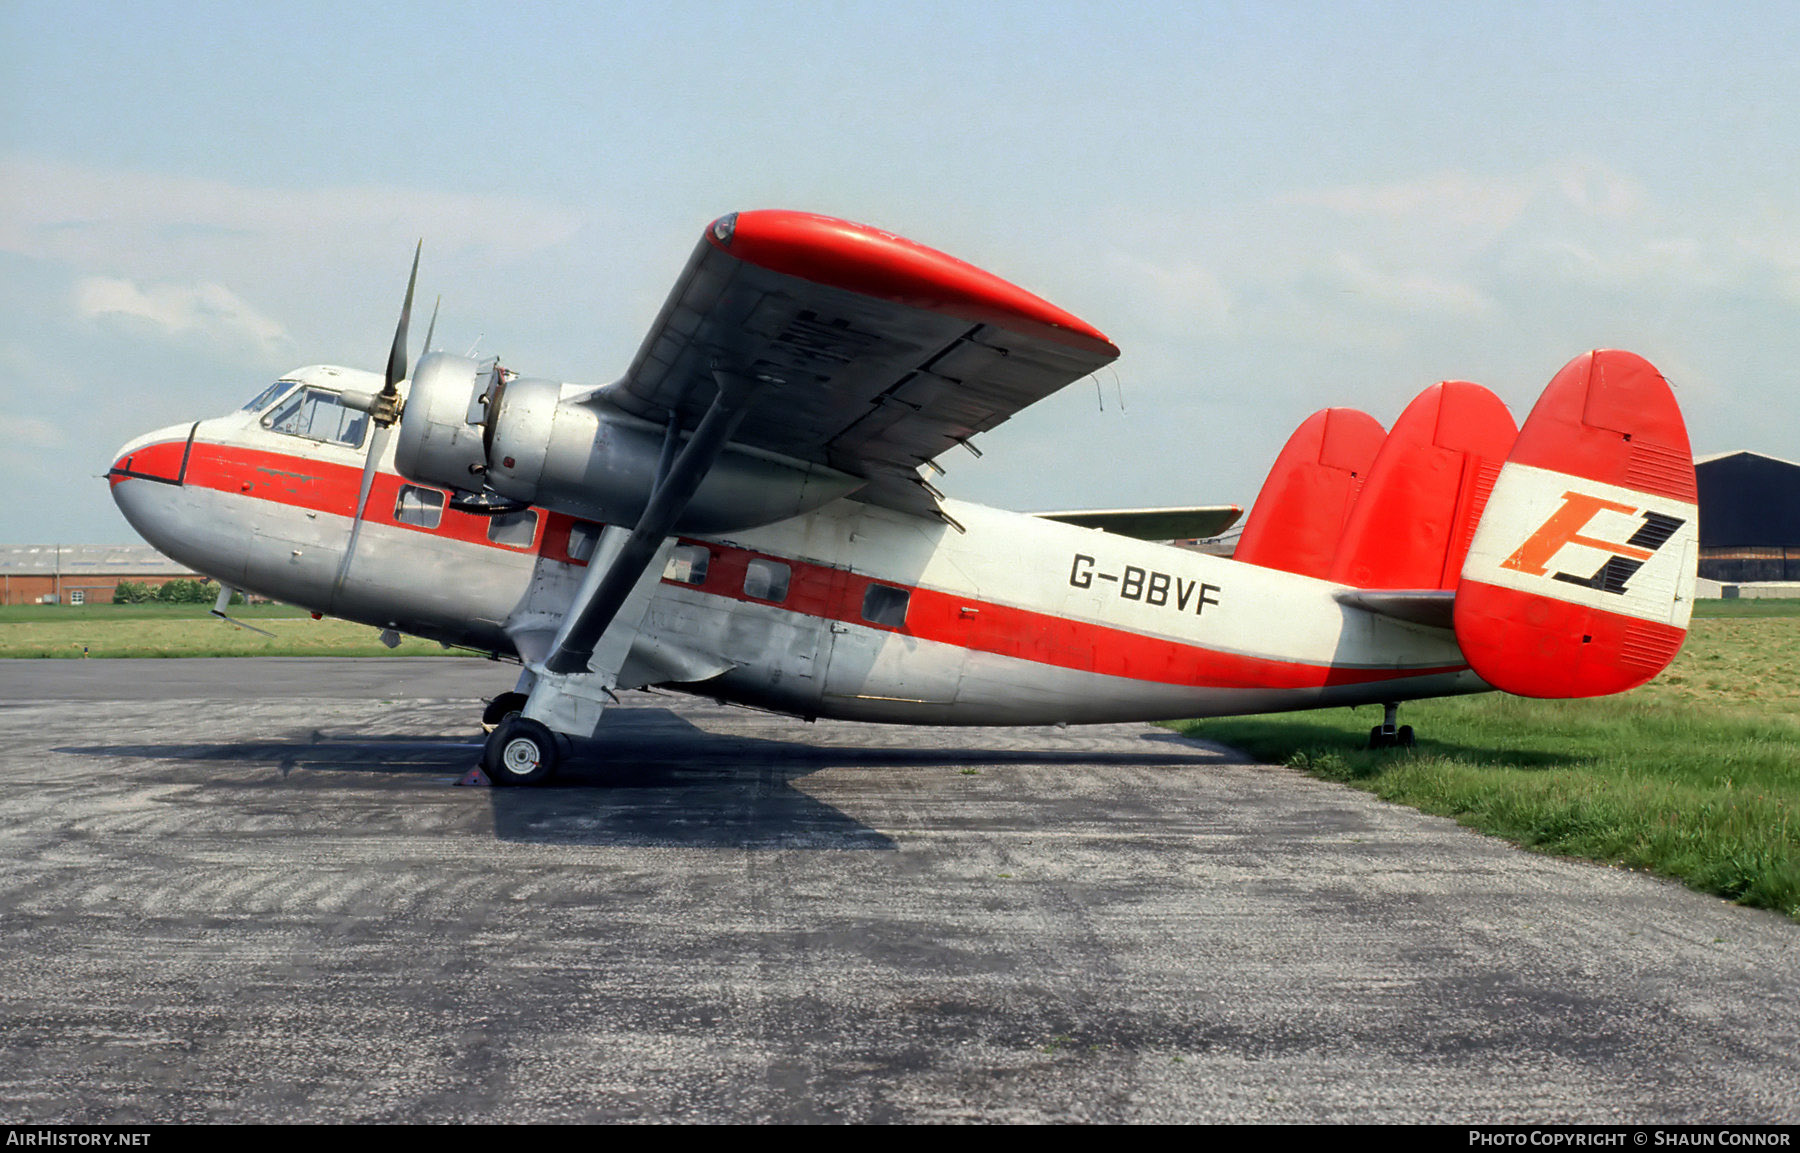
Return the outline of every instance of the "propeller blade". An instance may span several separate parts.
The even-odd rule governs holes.
[[[353,558],[376,473],[392,429],[391,425],[376,424],[372,430],[369,449],[361,476],[358,498],[353,515],[350,535],[333,585],[333,598],[342,589]]]
[[[421,352],[421,358],[430,352],[436,322],[441,304],[441,293],[436,299]]]
[[[386,379],[382,394],[390,399],[398,396],[397,388],[399,381],[406,378],[408,362],[408,347],[407,342],[408,328],[422,246],[422,238],[417,246],[400,319],[397,328],[386,371]]]
[[[369,409],[373,424],[348,540],[333,586],[333,600],[341,592],[352,562],[374,480],[393,427],[399,416],[398,383],[407,376],[408,356],[408,330],[422,248],[422,238],[416,247],[402,310],[388,362],[383,389]],[[435,324],[436,308],[427,335],[427,349]]]

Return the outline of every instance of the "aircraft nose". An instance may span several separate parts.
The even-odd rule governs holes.
[[[134,478],[178,485],[182,483],[188,450],[194,425],[174,425],[133,439],[119,449],[107,476],[117,498],[118,485],[124,480]]]
[[[204,457],[205,447],[195,450],[198,423],[170,426],[134,439],[120,448],[107,475],[113,499],[131,526],[149,543],[166,556],[226,583],[241,584],[245,578],[248,549],[254,526],[252,518],[206,482],[204,465],[195,465],[197,453]]]

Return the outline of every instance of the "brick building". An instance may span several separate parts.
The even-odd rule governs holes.
[[[143,544],[126,545],[0,545],[0,604],[63,604],[110,603],[117,584],[124,579],[155,587],[176,579],[199,579],[199,575]]]

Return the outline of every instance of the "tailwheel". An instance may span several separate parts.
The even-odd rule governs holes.
[[[507,717],[522,711],[527,701],[527,694],[511,691],[500,694],[488,702],[483,712],[481,721],[483,733],[492,734]]]
[[[543,724],[514,714],[503,719],[486,740],[481,764],[495,785],[537,784],[549,779],[554,773],[560,759],[560,750],[557,737]]]
[[[1382,724],[1371,727],[1368,748],[1374,750],[1389,748],[1415,748],[1415,735],[1412,726],[1396,726],[1398,702],[1391,702],[1384,705],[1384,720]]]

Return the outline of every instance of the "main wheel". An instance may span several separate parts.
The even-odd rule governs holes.
[[[482,726],[484,733],[493,733],[508,716],[522,711],[528,699],[526,694],[510,691],[498,695],[487,704],[482,715]]]
[[[556,736],[539,722],[514,715],[504,719],[486,741],[481,765],[496,785],[537,784],[549,779],[555,771],[561,755]]]
[[[1410,726],[1400,726],[1396,735],[1399,747],[1406,748],[1413,748],[1416,744],[1414,729]]]

